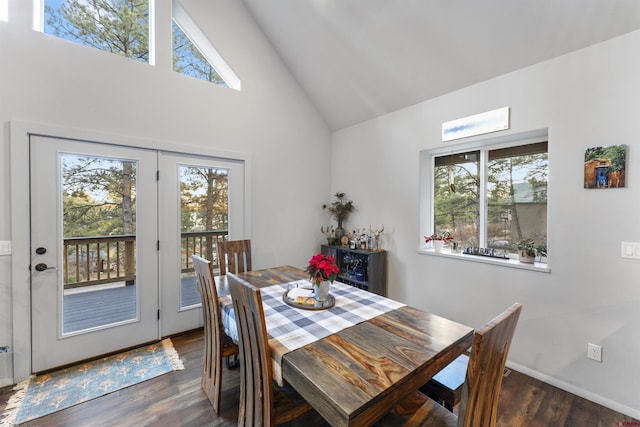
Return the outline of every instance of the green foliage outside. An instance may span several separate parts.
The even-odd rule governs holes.
[[[136,163],[87,156],[63,155],[63,198],[64,238],[109,236],[135,233],[136,215]],[[224,169],[200,167],[181,167],[180,188],[181,232],[204,231],[225,231],[228,226],[228,171]]]
[[[130,162],[104,159],[93,157],[80,157],[72,155],[63,155],[63,212],[64,222],[63,226],[65,238],[78,237],[89,237],[131,234],[135,233],[135,189],[136,163]]]
[[[547,178],[547,152],[500,157],[490,160],[487,165],[487,204],[486,208],[487,242],[480,242],[480,171],[479,152],[469,152],[462,155],[443,156],[436,159],[434,178],[434,232],[439,233],[449,231],[457,242],[465,246],[479,246],[506,248],[513,247],[513,242],[530,237],[546,243],[546,229],[542,232],[542,224],[546,224]],[[535,206],[540,206],[538,216],[531,216]],[[521,211],[528,213],[521,219]]]
[[[469,246],[479,246],[479,202],[480,180],[478,169],[477,153],[468,153],[467,161],[454,160],[453,156],[444,158],[441,165],[436,165],[434,177],[434,222],[435,228],[434,233],[441,233],[448,231],[452,234],[455,240]]]
[[[105,51],[145,62],[149,62],[149,0],[59,0],[45,2],[45,32],[69,40]],[[174,22],[173,24],[173,67],[174,71],[217,84],[226,86],[225,82],[192,42]]]
[[[180,73],[194,77],[223,86],[228,86],[210,63],[206,59],[197,48],[175,23],[173,23],[173,70]]]
[[[181,167],[180,194],[181,222],[181,232],[204,231],[223,231],[228,229],[228,171],[224,169],[197,167]]]
[[[147,62],[149,58],[149,0],[66,0],[57,8],[46,4],[45,9],[46,23],[45,32],[105,51]]]

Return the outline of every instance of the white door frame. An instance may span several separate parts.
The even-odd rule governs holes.
[[[211,147],[138,137],[117,135],[99,131],[66,127],[26,121],[9,121],[10,163],[10,203],[12,252],[11,265],[12,299],[12,324],[13,382],[17,383],[31,376],[31,331],[30,280],[29,265],[30,261],[29,150],[29,135],[37,135],[115,144],[137,148],[147,148],[189,154],[197,154],[244,161],[244,189],[245,209],[244,222],[245,238],[251,238],[251,156],[247,153],[211,149]]]

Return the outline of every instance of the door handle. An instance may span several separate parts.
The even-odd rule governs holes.
[[[35,266],[35,269],[40,272],[51,269],[55,269],[57,267],[48,267],[47,264],[41,263],[40,263]]]

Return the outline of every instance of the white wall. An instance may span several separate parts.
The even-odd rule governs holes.
[[[242,91],[238,92],[174,73],[166,65],[150,66],[30,30],[30,1],[14,0],[10,3],[8,24],[0,21],[0,123],[4,124],[0,147],[0,240],[25,240],[28,236],[11,236],[9,168],[26,168],[27,165],[10,165],[7,122],[17,120],[147,139],[155,139],[179,151],[188,145],[190,152],[204,146],[209,150],[245,153],[251,157],[251,233],[254,268],[286,264],[304,266],[309,257],[318,250],[321,238],[318,228],[327,218],[321,207],[330,194],[328,174],[319,173],[313,165],[328,165],[330,156],[330,131],[290,75],[240,2],[233,0],[182,0],[183,5],[242,80]],[[1,256],[0,261],[0,345],[12,345],[11,256]],[[0,354],[0,386],[12,382],[12,357],[25,358],[29,354]],[[169,41],[169,1],[158,2],[159,13],[166,21],[159,28],[161,40]],[[170,55],[166,50],[158,59],[167,63]]]
[[[348,225],[385,223],[384,245],[389,251],[389,296],[472,326],[479,327],[515,301],[525,305],[509,357],[512,366],[595,401],[640,419],[640,363],[637,358],[640,353],[640,260],[621,259],[621,241],[640,241],[639,150],[637,122],[640,109],[640,32],[634,33],[416,105],[334,133],[332,157],[332,191],[345,191],[358,206]],[[506,106],[511,106],[511,129],[489,137],[549,128],[549,228],[550,274],[521,270],[420,254],[418,195],[418,151],[441,146],[441,123]],[[583,190],[583,161],[585,148],[628,143],[627,189]],[[586,359],[587,342],[603,345],[603,363]]]

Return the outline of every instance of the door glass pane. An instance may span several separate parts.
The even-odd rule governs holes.
[[[136,177],[137,163],[132,161],[68,154],[61,154],[62,180],[63,230],[64,241],[63,246],[63,333],[68,334],[137,319],[136,258]]]
[[[180,185],[181,269],[181,308],[193,306],[201,303],[200,295],[197,290],[191,256],[195,254],[211,261],[215,272],[219,271],[217,252],[217,242],[228,239],[228,180],[229,170],[225,168],[190,166],[182,165],[180,169]]]

